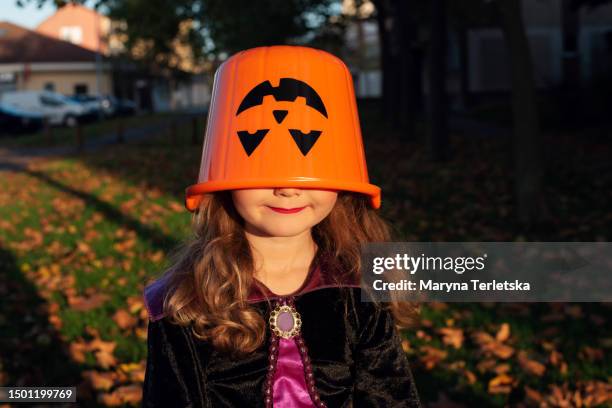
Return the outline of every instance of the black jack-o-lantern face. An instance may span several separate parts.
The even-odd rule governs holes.
[[[328,118],[327,110],[320,96],[311,86],[304,82],[293,78],[281,78],[278,87],[273,87],[270,81],[264,81],[254,87],[242,100],[236,114],[237,116],[248,109],[262,107],[269,104],[265,103],[263,99],[274,98],[276,105],[271,109],[271,113],[276,123],[280,125],[287,117],[293,114],[297,116],[318,115],[318,118],[312,118],[311,123],[321,123],[321,117]],[[306,156],[312,148],[322,133],[322,129],[311,129],[307,134],[289,123],[287,129],[302,154]],[[253,134],[247,130],[238,130],[237,133],[240,141],[247,155],[250,156],[259,145],[271,129],[257,129]],[[296,102],[297,97],[303,97],[305,105]]]

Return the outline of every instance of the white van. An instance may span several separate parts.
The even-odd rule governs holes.
[[[61,94],[49,91],[11,91],[0,94],[0,103],[8,106],[12,106],[18,109],[41,114],[53,125],[63,125],[71,127],[76,126],[80,118],[87,113],[87,109],[81,104],[68,98]]]

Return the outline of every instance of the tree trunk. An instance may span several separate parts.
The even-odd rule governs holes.
[[[419,102],[419,96],[421,85],[419,78],[421,74],[418,66],[415,45],[417,38],[417,24],[413,17],[410,6],[412,2],[404,0],[396,0],[396,9],[398,13],[400,53],[400,71],[398,77],[398,88],[400,96],[399,101],[400,122],[405,140],[416,140],[416,118]]]
[[[531,56],[528,42],[522,18],[520,0],[497,0],[495,4],[500,14],[504,35],[509,48],[511,66],[514,133],[515,191],[517,202],[518,221],[524,226],[531,226],[537,219],[543,204],[541,192],[543,170],[541,152],[541,145],[536,100],[536,95]]]
[[[386,0],[375,0],[374,2],[376,9],[380,50],[380,59],[382,82],[381,109],[381,115],[384,120],[389,120],[391,116],[392,84],[392,65],[389,42],[390,38],[389,25],[388,21],[390,21],[388,3]]]
[[[562,61],[562,117],[567,125],[577,125],[581,122],[580,106],[581,108],[580,98],[581,82],[579,48],[578,42],[579,32],[579,13],[577,9],[572,8],[572,0],[561,0],[561,9],[563,46]]]
[[[429,72],[430,107],[431,111],[431,131],[429,137],[429,147],[432,160],[437,161],[446,161],[449,157],[448,112],[448,97],[446,87],[446,73],[447,69],[446,54],[447,31],[446,4],[446,0],[431,0],[432,23],[431,28],[431,42]]]
[[[468,49],[468,28],[462,25],[457,32],[458,36],[460,73],[460,104],[462,109],[467,109],[472,105],[471,96],[469,88],[469,72]]]

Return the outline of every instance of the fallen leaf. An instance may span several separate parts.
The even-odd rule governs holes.
[[[488,384],[488,389],[489,393],[495,394],[500,393],[508,393],[511,391],[512,387],[513,378],[506,374],[501,374],[491,379]]]
[[[539,377],[543,375],[546,369],[545,365],[535,360],[530,359],[525,351],[521,350],[518,354],[517,358],[520,365],[523,369],[530,374],[535,375]]]
[[[76,310],[81,311],[85,311],[97,308],[104,304],[109,298],[109,295],[101,293],[96,293],[91,296],[87,297],[80,296],[68,297],[68,302],[71,307]]]
[[[425,354],[420,357],[421,362],[422,362],[427,370],[431,370],[433,368],[442,360],[446,358],[447,354],[445,350],[438,349],[432,346],[426,345],[421,347],[421,349]]]
[[[142,385],[127,385],[117,388],[114,392],[114,394],[118,395],[123,403],[133,404],[138,403],[142,400]]]
[[[528,400],[533,402],[537,402],[539,403],[543,401],[543,397],[541,393],[527,386],[524,386],[525,394]]]
[[[116,374],[113,372],[100,372],[93,370],[89,370],[82,373],[83,377],[87,379],[90,383],[93,388],[99,390],[109,390],[114,384],[116,380]]]
[[[94,352],[94,354],[99,366],[106,369],[117,364],[116,358],[113,355],[113,351],[116,346],[116,342],[106,342],[99,339],[95,339],[91,341],[89,346],[91,351],[98,350]]]
[[[496,334],[496,340],[500,342],[504,342],[505,341],[509,338],[510,334],[510,325],[507,323],[503,323],[500,328]]]
[[[89,348],[87,344],[80,342],[72,342],[69,347],[69,351],[72,359],[77,362],[80,363],[84,363],[85,361],[85,352],[89,350]]]
[[[129,329],[137,324],[138,319],[123,309],[118,309],[115,313],[112,318],[119,327],[123,330]]]
[[[476,376],[473,372],[469,370],[465,370],[464,373],[466,377],[469,384],[473,384],[477,381],[477,377]]]
[[[442,334],[442,340],[444,344],[451,345],[456,349],[458,349],[462,346],[464,338],[463,330],[459,328],[446,327],[438,329],[438,333]]]

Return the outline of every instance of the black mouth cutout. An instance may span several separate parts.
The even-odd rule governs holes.
[[[237,116],[242,112],[248,109],[262,104],[265,96],[272,95],[276,101],[295,101],[298,96],[305,98],[306,104],[320,113],[326,118],[328,117],[327,111],[323,102],[319,95],[311,86],[304,82],[293,78],[281,78],[278,87],[273,87],[269,81],[262,82],[254,87],[243,99],[236,113]],[[298,148],[304,157],[309,153],[321,134],[322,130],[312,130],[308,133],[304,133],[298,129],[288,129],[292,137]],[[263,140],[268,133],[270,129],[261,129],[251,134],[245,130],[237,131],[239,139],[247,155],[250,156]],[[276,123],[281,124],[288,114],[288,110],[274,110],[273,115]]]

